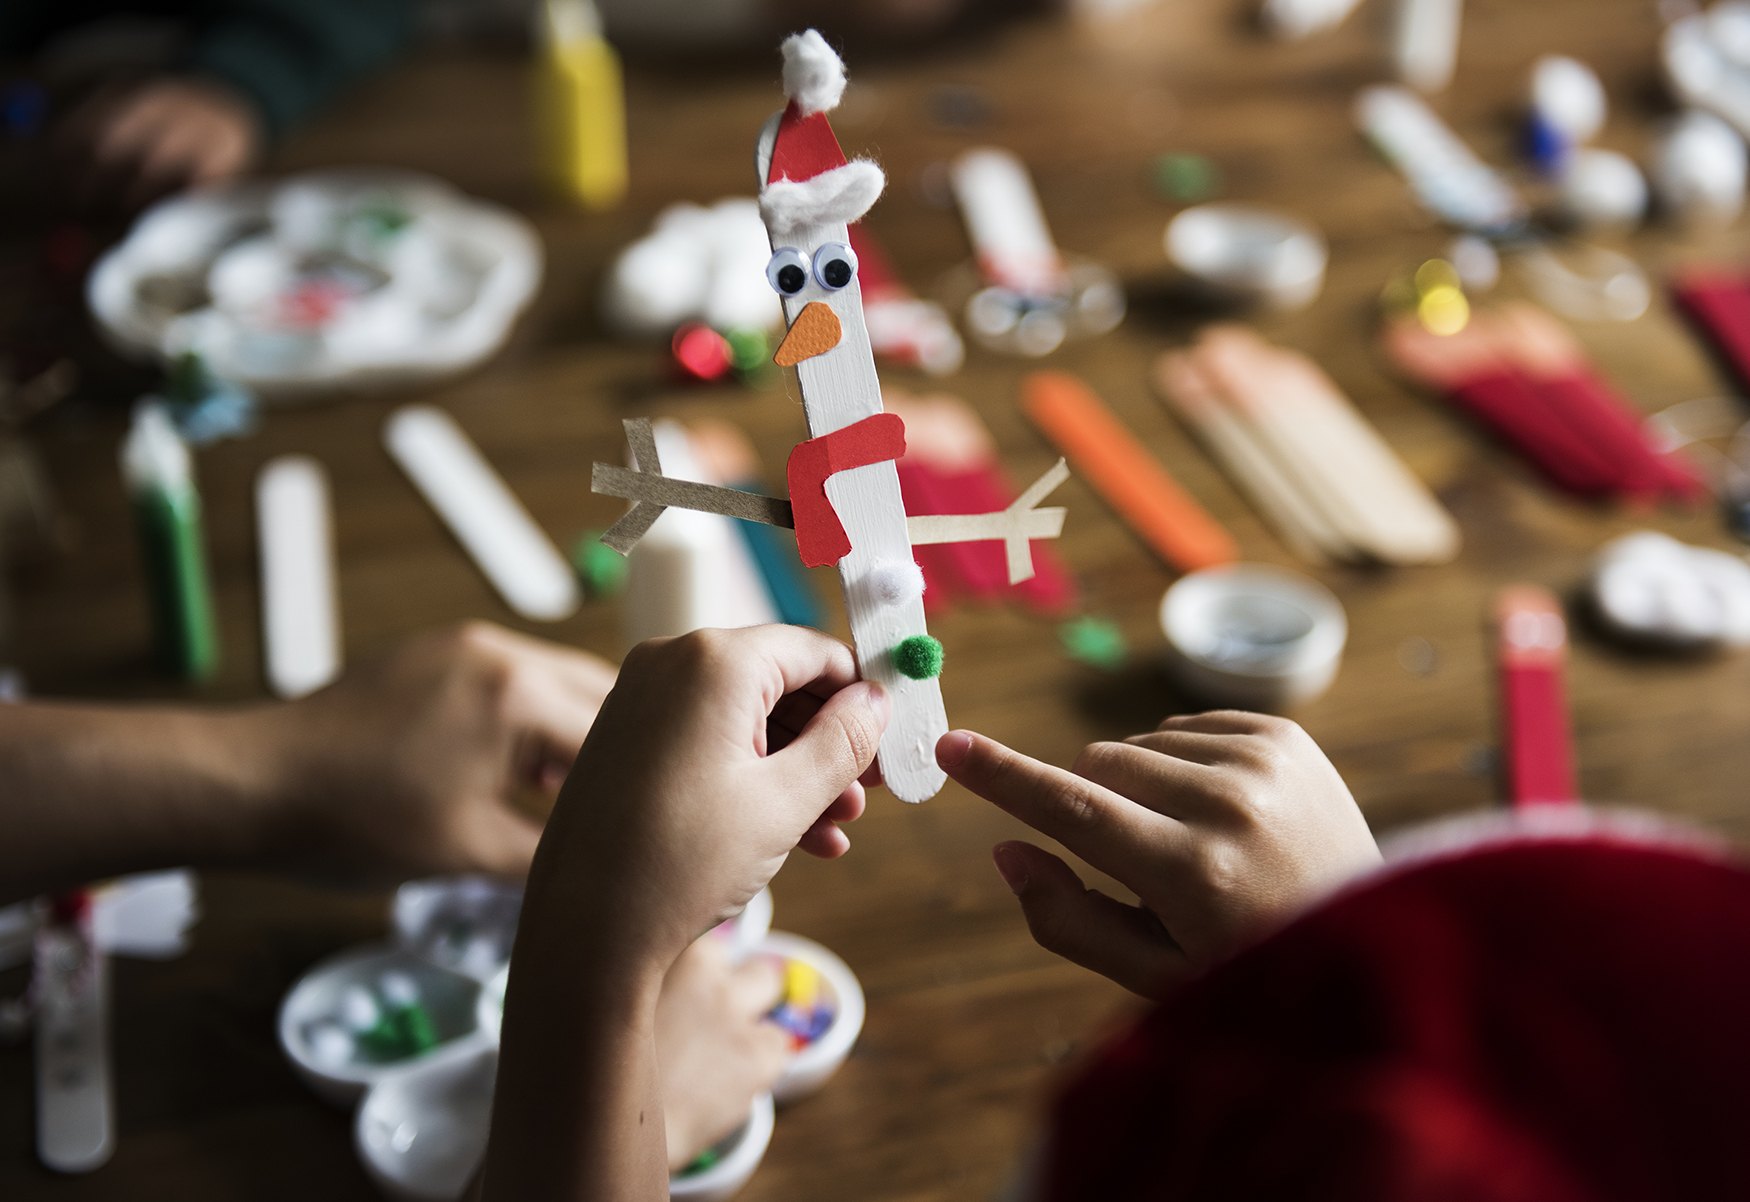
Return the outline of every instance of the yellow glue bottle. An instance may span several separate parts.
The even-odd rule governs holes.
[[[539,144],[544,174],[559,193],[593,210],[615,206],[625,195],[628,177],[623,84],[618,56],[602,36],[600,17],[592,0],[545,0],[540,32],[540,59],[536,83]]]

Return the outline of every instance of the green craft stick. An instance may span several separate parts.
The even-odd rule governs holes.
[[[200,499],[193,483],[188,452],[161,406],[148,406],[138,411],[123,450],[124,472],[132,494],[134,515],[144,561],[156,654],[165,669],[191,680],[209,680],[219,664],[219,643],[205,553]]]

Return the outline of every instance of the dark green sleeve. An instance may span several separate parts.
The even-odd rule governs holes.
[[[198,29],[183,64],[187,70],[231,84],[256,102],[270,137],[276,139],[346,87],[396,57],[411,40],[413,0],[238,0],[213,6],[212,18]]]

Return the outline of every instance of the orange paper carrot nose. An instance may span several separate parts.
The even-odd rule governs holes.
[[[774,361],[778,366],[789,367],[837,347],[842,335],[842,330],[837,314],[823,301],[814,301],[807,304],[792,324],[774,355]]]

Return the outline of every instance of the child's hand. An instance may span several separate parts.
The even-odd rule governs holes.
[[[595,933],[615,945],[595,947],[629,972],[663,972],[699,934],[737,912],[768,882],[796,846],[826,859],[843,854],[849,843],[837,824],[857,818],[865,802],[859,779],[871,766],[888,714],[888,700],[878,685],[858,680],[851,650],[825,635],[795,627],[769,626],[733,631],[708,631],[642,644],[629,655],[563,789],[537,855],[526,913],[613,916],[612,929]]]
[[[262,849],[287,866],[390,879],[444,872],[484,872],[517,877],[526,872],[541,834],[541,823],[512,804],[525,789],[555,795],[616,675],[612,666],[595,657],[481,622],[416,636],[381,658],[361,663],[333,685],[297,702],[250,711],[238,720],[255,733],[268,794],[273,800]]]
[[[87,210],[129,213],[169,193],[233,177],[251,168],[261,154],[265,139],[260,119],[250,101],[228,85],[193,77],[160,77],[98,93],[69,115],[58,138],[76,200]]]
[[[937,758],[949,775],[1130,888],[1142,904],[1128,905],[1086,887],[1063,859],[1025,842],[1003,843],[993,850],[998,870],[1019,898],[1031,930],[1039,944],[1144,996],[1158,997],[1172,984],[1227,954],[1304,901],[1379,862],[1379,854],[1364,819],[1336,770],[1302,729],[1285,719],[1238,712],[1218,712],[1166,719],[1155,733],[1086,747],[1070,773],[1038,762],[972,732],[953,731],[938,743]]]
[[[655,1038],[660,1068],[669,1168],[676,1173],[746,1121],[753,1098],[771,1090],[792,1057],[789,1035],[765,1017],[783,998],[782,972],[772,959],[756,956],[738,965],[731,964],[726,946],[713,937],[701,938],[681,956],[665,978],[656,1011]]]

